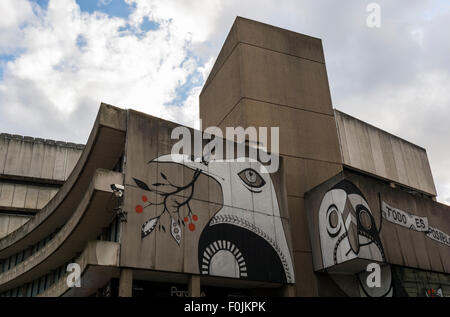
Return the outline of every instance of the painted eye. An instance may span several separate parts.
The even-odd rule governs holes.
[[[359,220],[364,229],[369,230],[372,228],[372,219],[370,215],[367,210],[363,209],[359,212]]]
[[[328,208],[327,213],[328,224],[327,229],[328,233],[332,238],[336,237],[340,232],[341,230],[341,224],[339,215],[339,211],[335,205],[332,205]]]
[[[259,188],[263,187],[266,183],[262,177],[254,170],[250,168],[249,168],[240,172],[238,175],[244,183],[248,186],[252,188]]]

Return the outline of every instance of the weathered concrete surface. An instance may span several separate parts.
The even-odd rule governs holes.
[[[85,297],[90,296],[95,293],[98,289],[102,287],[113,277],[118,277],[119,267],[120,243],[104,241],[90,241],[87,245],[80,257],[74,262],[80,265],[81,273],[81,288],[68,288],[67,281],[68,273],[62,277],[59,281],[43,292],[37,297],[58,297],[62,296],[69,297]]]
[[[52,180],[56,183],[65,181],[72,170],[84,149],[84,145],[36,138],[5,134],[0,134],[0,173],[4,179],[8,176],[25,179],[30,178],[47,180],[50,184]]]
[[[84,145],[29,137],[23,137],[18,135],[0,134],[0,238],[14,231],[23,224],[35,213],[46,205],[55,195],[58,189],[69,176],[84,149]]]
[[[200,96],[200,115],[204,127],[217,126],[224,130],[227,126],[236,127],[280,127],[280,152],[285,161],[285,177],[287,185],[289,212],[291,218],[296,280],[296,295],[301,296],[317,296],[318,289],[317,280],[313,272],[311,248],[306,230],[306,217],[303,206],[303,198],[306,191],[342,171],[342,161],[325,64],[321,40],[261,23],[241,18],[237,18],[225,42]],[[267,144],[269,151],[272,145]]]
[[[97,238],[103,228],[109,225],[109,224],[115,216],[113,200],[111,200],[113,193],[110,184],[122,184],[124,176],[120,173],[97,169],[89,186],[88,186],[75,211],[67,222],[48,244],[21,263],[15,266],[9,270],[0,274],[0,291],[16,287],[31,281],[62,265],[74,257],[78,253],[82,251],[84,247],[88,242]]]
[[[321,242],[319,231],[320,226],[318,216],[321,203],[327,192],[343,180],[349,180],[361,191],[373,216],[375,229],[380,230],[379,237],[384,252],[385,262],[404,267],[408,267],[437,272],[450,273],[450,245],[436,241],[428,237],[425,232],[422,232],[390,222],[381,216],[381,200],[395,208],[416,216],[428,218],[428,226],[438,229],[446,234],[450,234],[450,207],[436,202],[429,198],[411,194],[404,190],[397,188],[391,188],[386,182],[355,172],[347,170],[342,173],[330,179],[307,193],[306,200],[306,211],[314,260],[315,270],[325,270],[322,253],[324,248]],[[367,258],[371,261],[370,255],[366,253],[360,259]]]
[[[4,258],[22,250],[46,237],[53,232],[55,228],[62,227],[71,216],[78,205],[85,192],[85,190],[92,178],[96,169],[101,168],[111,170],[119,163],[124,151],[126,124],[126,111],[106,104],[102,104],[87,144],[82,154],[70,176],[54,197],[30,220],[13,232],[9,234],[0,240],[0,258]]]
[[[205,273],[199,260],[199,254],[202,247],[200,240],[203,233],[208,229],[215,216],[222,211],[227,216],[221,220],[234,219],[234,224],[225,223],[231,227],[243,228],[232,237],[225,236],[223,227],[214,233],[220,236],[216,242],[233,241],[234,247],[242,247],[249,251],[245,255],[248,262],[259,259],[257,247],[248,248],[246,236],[257,231],[261,241],[273,241],[280,253],[284,255],[283,261],[289,265],[289,280],[294,278],[291,257],[290,221],[287,209],[285,182],[283,174],[284,163],[282,159],[280,171],[271,174],[267,173],[257,174],[263,180],[261,187],[252,191],[245,187],[241,178],[242,172],[251,169],[259,171],[259,162],[212,161],[205,164],[188,160],[178,163],[171,160],[170,156],[173,145],[179,141],[171,138],[171,132],[180,125],[137,112],[129,110],[126,148],[125,189],[124,205],[129,215],[121,235],[121,267],[136,268],[179,273],[221,276],[249,279],[246,275],[254,273],[249,269],[241,277],[239,267],[230,265],[233,269],[226,272],[217,272]],[[138,234],[149,220],[157,220],[157,226],[147,235]],[[179,220],[178,241],[172,233],[172,219]],[[185,190],[173,194],[166,200],[163,196],[173,191],[176,186],[187,186]],[[257,280],[269,283],[283,283],[278,278]],[[223,148],[231,142],[222,139],[221,143]],[[187,129],[192,137],[196,132],[192,129]],[[180,210],[176,210],[176,204],[184,204]],[[136,179],[147,185],[139,185]],[[202,172],[195,177],[197,170]]]
[[[350,167],[376,176],[417,190],[431,196],[436,196],[436,190],[426,151],[425,149],[406,141],[357,119],[346,114],[336,110],[335,112],[337,127],[338,127],[343,163]]]

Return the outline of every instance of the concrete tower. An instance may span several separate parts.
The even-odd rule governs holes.
[[[224,130],[228,126],[280,127],[280,153],[284,160],[287,184],[288,204],[291,222],[296,278],[295,295],[300,296],[317,296],[319,291],[317,278],[313,271],[312,258],[304,205],[304,193],[342,171],[342,161],[321,40],[254,21],[238,17],[235,21],[200,95],[200,117],[203,121],[203,127],[217,126]]]

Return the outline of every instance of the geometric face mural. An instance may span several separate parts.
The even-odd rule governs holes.
[[[381,266],[381,287],[373,288],[368,287],[366,281],[370,273],[366,271],[367,262],[350,261],[357,259],[369,260],[381,263],[385,261],[384,251],[380,237],[382,219],[380,219],[378,228],[370,207],[362,192],[351,182],[347,180],[342,180],[325,194],[322,200],[319,211],[319,231],[322,257],[324,268],[330,268],[348,262],[352,263],[351,273],[360,271],[356,275],[361,296],[376,297],[393,296],[391,267],[387,265]],[[334,279],[339,284],[346,283],[341,279]]]
[[[347,180],[343,180],[327,192],[324,197],[320,206],[319,213],[319,222],[320,240],[324,267],[328,268],[353,259],[359,258],[381,262],[385,262],[384,250],[380,239],[381,219],[379,228],[377,228],[376,222],[369,206],[364,196],[361,192],[354,184]]]
[[[398,295],[406,293],[401,284],[396,268],[401,267],[416,268],[420,270],[450,273],[450,238],[448,238],[450,215],[448,207],[400,188],[393,188],[384,182],[346,169],[310,191],[305,195],[309,235],[312,248],[314,271],[325,272],[347,296],[369,296],[373,297]],[[368,283],[375,267],[379,267],[381,287],[373,287],[373,283]]]
[[[192,171],[192,176],[179,184],[160,171],[162,182],[134,177],[135,184],[144,191],[156,194],[154,202],[144,198],[144,204],[136,207],[139,211],[152,206],[158,207],[159,213],[142,223],[141,234],[142,240],[154,232],[163,230],[179,245],[184,235],[193,235],[197,228],[196,223],[200,216],[198,210],[193,210],[190,203],[201,174],[208,177],[219,185],[222,202],[215,213],[208,219],[198,238],[198,269],[201,274],[259,281],[269,281],[283,283],[294,283],[293,265],[281,219],[276,193],[270,175],[262,164],[255,160],[249,159],[244,162],[223,160],[206,162],[196,162],[184,155],[163,155],[153,160],[148,164],[171,165],[180,165]],[[168,219],[169,227],[165,226],[161,220],[165,215]]]

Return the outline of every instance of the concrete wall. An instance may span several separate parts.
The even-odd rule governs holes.
[[[128,214],[127,221],[122,227],[121,238],[121,267],[127,267],[198,275],[209,278],[220,278],[214,282],[219,286],[226,282],[221,277],[258,282],[280,285],[295,282],[295,277],[293,265],[289,215],[287,209],[285,182],[283,178],[283,162],[279,171],[272,174],[260,172],[263,167],[258,161],[241,162],[203,158],[206,162],[192,161],[189,155],[179,163],[170,154],[177,139],[171,139],[172,131],[180,125],[129,110],[127,129],[124,207]],[[184,128],[189,134],[189,140],[193,145],[193,136],[202,132]],[[235,144],[221,140],[220,145],[225,150],[226,146]],[[236,158],[224,150],[227,159]]]
[[[335,115],[338,128],[343,161],[348,166],[391,181],[417,190],[431,196],[436,196],[436,190],[427,155],[426,150],[422,148],[379,129],[339,111],[335,110]]]
[[[333,271],[333,267],[340,273],[353,273],[362,267],[355,265],[359,259],[365,259],[371,262],[379,262],[437,272],[450,273],[450,207],[436,202],[430,199],[411,194],[402,189],[392,188],[383,181],[353,171],[346,171],[334,177],[307,193],[307,211],[312,243],[314,247],[314,262],[316,270],[322,270]],[[330,239],[329,234],[333,228],[325,228],[330,226],[330,217],[321,219],[321,212],[325,215],[332,204],[336,209],[338,218],[342,217],[343,224],[350,213],[357,222],[358,232],[365,231],[371,238],[369,245],[354,249],[360,251],[353,254],[344,254],[340,257],[336,242],[343,246],[347,238],[341,239],[344,229]],[[368,211],[372,218],[371,230],[365,230],[360,222],[361,216],[360,210]],[[425,218],[429,229],[437,229],[448,236],[440,235],[441,240],[437,241],[430,236],[426,227],[420,227],[422,218]],[[400,213],[406,213],[410,215],[397,222],[392,218],[388,219],[381,202],[388,204],[396,213],[395,219],[401,219]],[[336,256],[337,263],[329,264],[326,258],[334,252]],[[365,238],[358,234],[356,242],[361,243]],[[350,229],[352,224],[345,231],[348,237],[353,234]],[[350,249],[344,247],[346,253]],[[344,267],[345,262],[351,264]],[[370,218],[366,219],[370,224]]]
[[[218,126],[223,129],[228,126],[251,126],[280,127],[280,155],[284,157],[289,210],[292,225],[294,257],[296,269],[296,295],[301,296],[314,296],[318,294],[318,281],[313,273],[311,249],[304,207],[304,193],[342,170],[342,162],[321,40],[311,37],[242,18],[237,18],[226,40],[200,96],[200,116],[203,121],[203,127]]]
[[[27,221],[29,216],[45,206],[56,193],[59,187],[68,177],[83,151],[84,146],[71,143],[53,141],[15,135],[1,134],[0,139],[0,238],[13,231]]]

